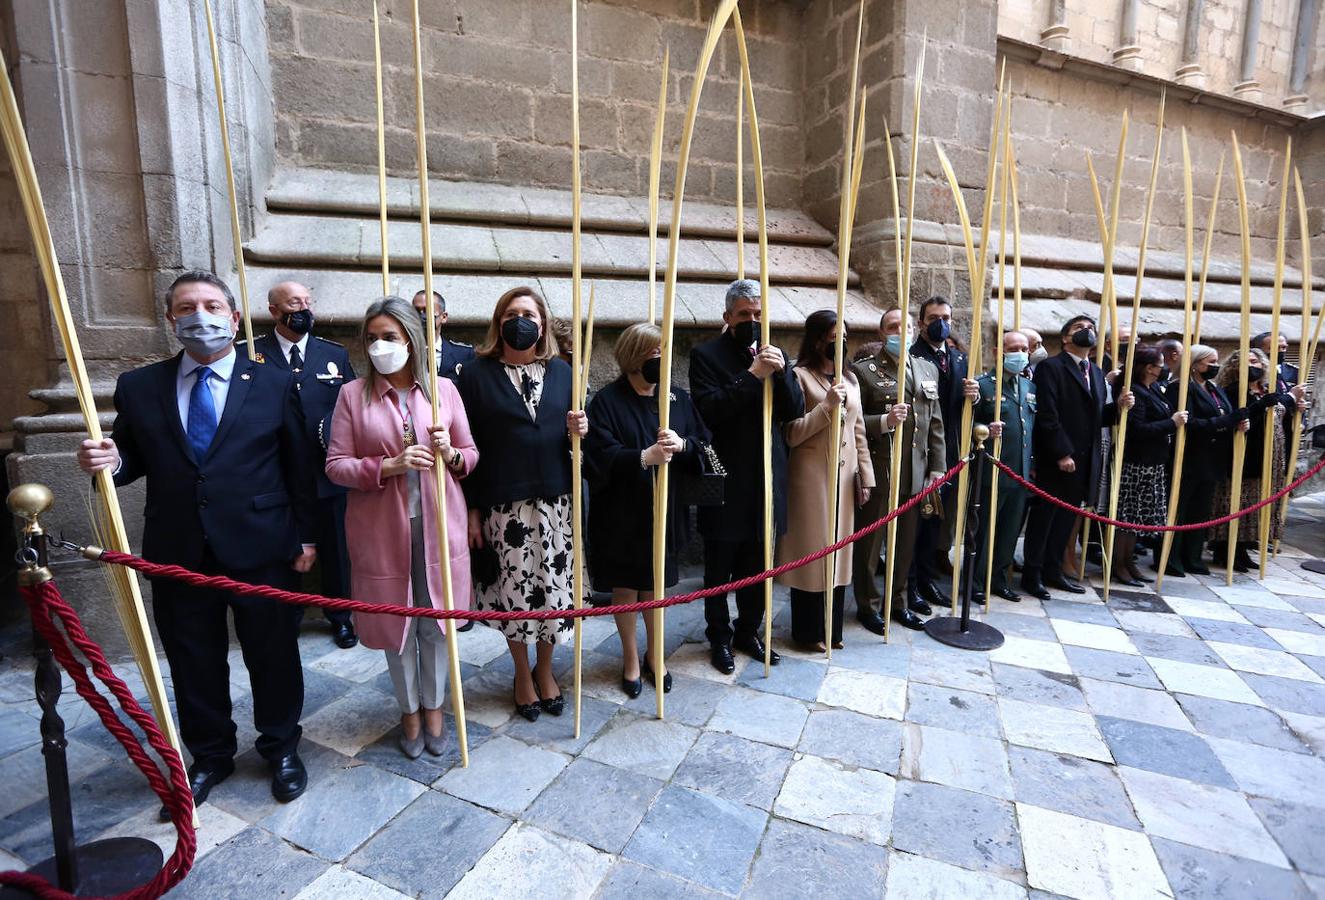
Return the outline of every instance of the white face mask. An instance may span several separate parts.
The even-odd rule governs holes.
[[[383,375],[393,374],[401,370],[407,363],[409,359],[409,348],[405,343],[378,340],[369,345],[368,352],[370,360],[377,372]]]

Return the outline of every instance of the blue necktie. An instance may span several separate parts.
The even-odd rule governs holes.
[[[217,419],[214,398],[207,382],[213,374],[209,367],[203,366],[195,370],[196,380],[190,394],[188,409],[187,430],[188,440],[197,461],[202,462],[217,430]]]

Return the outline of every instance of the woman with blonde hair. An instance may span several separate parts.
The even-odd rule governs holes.
[[[434,423],[430,390],[435,377],[429,371],[426,339],[414,308],[400,297],[386,297],[369,304],[361,328],[361,346],[372,365],[362,379],[341,389],[333,417],[325,469],[331,481],[349,488],[345,528],[351,568],[351,597],[364,602],[443,608],[443,577],[434,499],[438,474],[444,477],[447,503],[448,556],[454,606],[468,608],[470,577],[464,498],[458,482],[474,469],[478,458],[458,391],[448,379],[437,379],[439,417]],[[426,751],[439,756],[444,750],[443,702],[449,668],[443,621],[381,614],[354,613],[355,624],[363,645],[384,651],[402,717],[401,749],[411,760]]]
[[[678,498],[683,472],[699,468],[699,456],[711,438],[689,394],[678,388],[671,389],[669,430],[659,428],[660,332],[655,325],[640,323],[625,329],[613,348],[620,375],[596,394],[589,406],[592,425],[584,446],[591,498],[589,509],[589,552],[595,591],[611,592],[613,605],[653,599],[653,537],[654,479],[660,465],[670,464],[667,528],[668,551],[665,586],[678,582],[676,559],[682,537],[684,510]],[[642,691],[641,664],[636,638],[636,613],[615,616],[623,651],[622,690],[632,699]],[[652,659],[653,616],[644,613],[648,648],[642,664],[644,674],[656,684],[657,660]],[[671,673],[664,675],[663,692],[670,690]]]
[[[571,368],[558,357],[558,345],[550,330],[551,316],[546,301],[530,286],[508,290],[497,302],[489,327],[475,360],[464,367],[456,380],[482,460],[464,486],[469,507],[468,532],[470,546],[487,560],[476,566],[476,606],[481,609],[509,611],[566,610],[573,606],[570,432],[588,433],[585,412],[572,409]],[[552,670],[553,649],[571,632],[570,619],[526,619],[490,623],[502,631],[515,664],[514,699],[516,713],[534,722],[542,711],[560,716],[565,704]],[[536,663],[531,671],[527,645],[536,644]]]

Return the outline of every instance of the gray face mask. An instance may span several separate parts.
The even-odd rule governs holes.
[[[1048,358],[1048,351],[1042,346],[1029,354],[1029,365],[1036,365]]]
[[[175,335],[188,352],[195,356],[204,357],[216,355],[234,342],[234,335],[231,317],[211,314],[203,310],[175,319]]]

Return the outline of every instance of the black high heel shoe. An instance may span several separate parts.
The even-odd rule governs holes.
[[[554,716],[559,716],[563,713],[565,706],[565,701],[564,696],[560,692],[555,698],[543,698],[536,684],[535,689],[539,697],[537,705],[542,711]]]
[[[621,681],[621,688],[628,698],[635,699],[641,694],[643,683],[641,678],[637,678],[633,680],[625,678],[623,673]]]
[[[537,702],[525,704],[520,704],[517,699],[514,704],[516,713],[530,722],[535,722],[539,718],[541,702]]]
[[[646,658],[641,660],[641,667],[643,675],[649,679],[649,681],[657,688],[657,680],[655,672],[653,671]],[[663,693],[670,693],[673,683],[671,671],[665,673],[663,680]]]

